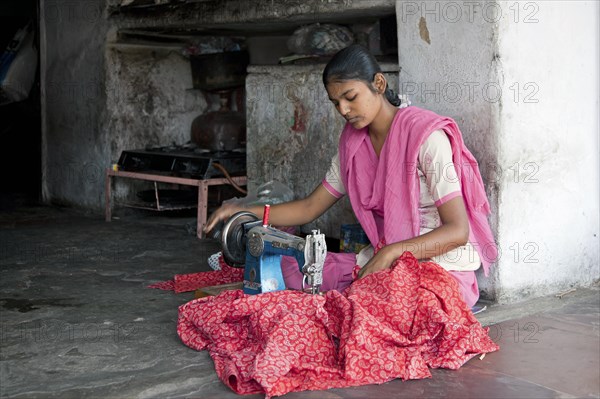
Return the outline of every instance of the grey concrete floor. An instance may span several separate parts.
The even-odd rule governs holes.
[[[208,270],[206,258],[219,249],[215,242],[197,240],[188,230],[195,220],[191,217],[172,217],[153,214],[127,213],[111,223],[105,223],[101,214],[89,215],[65,209],[29,206],[0,214],[0,398],[58,397],[65,398],[133,398],[164,397],[233,398],[239,397],[222,384],[215,374],[212,361],[206,352],[197,352],[183,345],[176,334],[177,307],[193,298],[193,293],[180,294],[145,288],[152,283],[170,279],[176,274]],[[510,398],[600,397],[600,298],[598,286],[586,289],[580,288],[560,299],[553,296],[507,306],[490,306],[479,318],[482,324],[491,326],[490,335],[502,347],[499,352],[488,354],[483,360],[473,359],[457,371],[433,370],[431,379],[404,382],[398,380],[383,384],[344,389],[290,393],[285,398],[387,398],[391,397]],[[259,399],[264,395],[252,395],[246,397]]]

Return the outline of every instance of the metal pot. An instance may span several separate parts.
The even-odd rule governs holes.
[[[192,139],[200,148],[205,148],[214,151],[227,151],[239,148],[245,146],[246,136],[246,126],[245,117],[242,113],[229,110],[219,110],[221,111],[210,112],[196,117],[192,123],[191,131]]]

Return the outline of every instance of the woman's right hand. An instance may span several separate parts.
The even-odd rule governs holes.
[[[203,230],[206,235],[209,232],[221,221],[227,220],[234,214],[241,211],[246,210],[244,207],[238,205],[230,204],[224,204],[211,214]]]

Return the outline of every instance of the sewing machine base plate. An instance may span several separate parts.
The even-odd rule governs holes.
[[[223,284],[221,285],[209,286],[198,289],[195,292],[195,298],[201,298],[209,296],[215,296],[225,291],[230,290],[236,290],[243,289],[243,282],[234,282],[236,283]]]

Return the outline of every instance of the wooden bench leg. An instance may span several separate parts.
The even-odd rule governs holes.
[[[207,218],[207,212],[208,190],[208,183],[205,179],[199,182],[198,191],[198,203],[197,226],[197,238],[203,238],[204,236],[203,230],[206,224]]]
[[[107,170],[105,182],[105,221],[109,223],[112,219],[111,200],[111,176]]]

